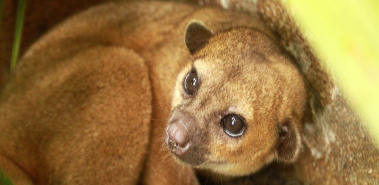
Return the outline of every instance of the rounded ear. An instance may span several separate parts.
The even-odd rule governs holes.
[[[282,124],[279,124],[278,128],[279,132],[278,144],[277,147],[277,160],[281,162],[283,162],[290,163],[295,161],[298,157],[300,151],[301,145],[301,137],[298,129],[296,124],[290,120],[288,120]]]
[[[205,26],[201,23],[197,21],[193,21],[195,22],[191,22],[187,27],[185,37],[185,42],[187,47],[191,54],[192,54],[202,48],[208,42],[209,38],[213,35],[211,31]]]

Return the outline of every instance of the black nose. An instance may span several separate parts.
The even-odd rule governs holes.
[[[189,131],[187,127],[180,121],[176,121],[171,123],[167,126],[167,127],[165,135],[165,142],[168,148],[175,154],[179,156],[180,156],[187,152],[190,147],[189,136]]]

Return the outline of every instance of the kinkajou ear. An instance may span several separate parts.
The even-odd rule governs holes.
[[[281,162],[290,163],[295,161],[298,157],[300,151],[301,145],[301,137],[299,133],[299,131],[296,124],[292,122],[293,121],[289,119],[284,122],[285,123],[280,123],[278,126],[278,136],[279,134],[278,140],[277,151],[276,156],[278,161]]]
[[[212,33],[207,27],[200,22],[198,21],[192,21],[187,27],[185,37],[185,42],[187,47],[191,54],[192,54],[202,48],[208,41],[213,34]]]

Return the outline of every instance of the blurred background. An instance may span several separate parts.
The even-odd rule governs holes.
[[[379,0],[363,0],[359,1],[353,0],[335,0],[331,1],[325,0],[315,0],[311,1],[295,0],[283,0],[290,11],[295,12],[294,17],[299,23],[300,27],[308,37],[310,43],[320,56],[325,66],[341,89],[340,89],[354,109],[357,110],[370,132],[375,138],[378,145],[379,141]]]

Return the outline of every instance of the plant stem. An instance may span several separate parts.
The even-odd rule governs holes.
[[[2,20],[3,12],[4,4],[4,0],[0,0],[0,32],[1,30]]]
[[[17,63],[20,47],[22,33],[24,14],[25,14],[26,0],[18,0],[17,15],[16,19],[15,34],[13,45],[11,61],[11,71],[13,70]]]

